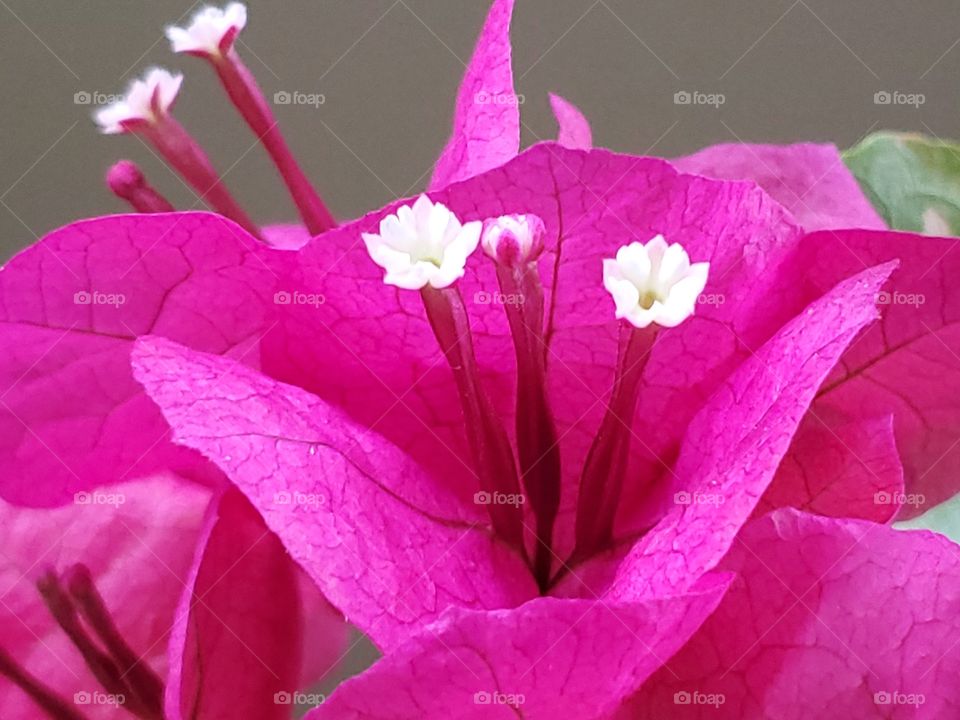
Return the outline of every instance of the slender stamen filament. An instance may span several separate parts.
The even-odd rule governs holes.
[[[545,588],[549,581],[553,556],[552,541],[554,524],[560,504],[561,482],[560,455],[556,429],[547,398],[543,330],[544,303],[543,290],[535,262],[510,266],[498,262],[497,275],[503,295],[517,301],[505,303],[505,307],[514,343],[518,371],[516,417],[517,449],[525,492],[529,498],[536,522],[536,546],[534,554],[534,574],[541,588]]]
[[[53,720],[86,720],[86,716],[71,707],[70,701],[60,697],[52,690],[38,680],[19,665],[0,647],[0,675],[4,676],[24,692]]]
[[[60,578],[50,569],[37,582],[38,589],[50,613],[80,653],[91,672],[105,690],[119,700],[118,705],[128,712],[144,720],[163,720],[163,683],[140,659],[130,648],[121,636],[93,583],[89,570],[80,564],[70,569],[66,576],[69,590],[65,590]],[[18,677],[20,686],[34,698],[28,676]],[[97,637],[98,642],[93,639],[81,619],[81,615]],[[75,714],[52,716],[70,718],[83,717]]]
[[[99,637],[122,671],[119,679],[127,683],[138,698],[144,707],[160,708],[163,704],[164,685],[161,679],[127,643],[118,630],[102,598],[96,588],[88,568],[78,564],[69,569],[65,576],[67,588],[83,618]]]
[[[309,231],[315,235],[337,226],[336,221],[290,151],[267,101],[252,74],[232,46],[226,53],[217,53],[208,56],[229,97],[265,148],[273,161]]]
[[[488,396],[481,387],[468,318],[459,290],[454,287],[437,289],[427,285],[421,291],[428,319],[455,377],[461,401],[469,440],[481,489],[487,493],[520,496],[520,488],[512,449],[507,435]],[[487,505],[496,533],[502,538],[523,551],[523,532],[522,511],[519,504],[491,502]]]
[[[127,689],[119,678],[120,671],[113,659],[99,648],[89,636],[78,618],[75,607],[63,589],[58,578],[52,571],[48,571],[38,582],[37,586],[51,614],[80,652],[89,668],[96,678],[110,694],[122,695]]]
[[[632,421],[638,397],[639,386],[649,354],[656,336],[654,328],[639,329],[625,323],[621,327],[621,337],[613,389],[604,418],[589,450],[581,476],[576,521],[576,545],[573,560],[591,555],[606,548],[612,539],[614,522],[628,463]]]
[[[208,201],[216,211],[236,222],[253,235],[259,238],[259,230],[226,188],[207,155],[196,140],[171,115],[164,115],[157,118],[154,122],[146,124],[140,131],[153,145],[162,156],[194,189],[199,195],[201,200]]]

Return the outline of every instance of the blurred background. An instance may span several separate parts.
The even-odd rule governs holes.
[[[554,90],[577,104],[593,123],[596,144],[627,152],[673,157],[718,142],[817,140],[848,146],[876,128],[911,130],[941,137],[960,137],[960,8],[955,0],[843,0],[662,0],[518,0],[512,33],[517,90],[523,97],[524,146],[556,134],[546,94]],[[259,223],[295,219],[295,212],[263,151],[229,104],[206,62],[170,54],[162,28],[171,23],[185,24],[201,3],[165,0],[0,0],[0,70],[4,102],[0,104],[0,260],[72,219],[125,210],[103,186],[103,171],[123,156],[138,161],[152,183],[180,209],[199,207],[196,197],[134,136],[100,136],[89,117],[98,100],[121,91],[148,66],[159,65],[186,73],[175,115],[206,147],[227,184]],[[274,110],[291,146],[335,213],[345,219],[422,189],[448,133],[456,89],[488,7],[487,0],[254,0],[238,48],[270,98],[279,92],[312,94],[323,99],[312,104],[275,104]],[[677,92],[723,97],[710,104],[678,104]],[[883,92],[914,96],[912,104],[883,103]]]

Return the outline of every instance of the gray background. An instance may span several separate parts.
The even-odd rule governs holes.
[[[960,7],[956,1],[796,0],[754,1],[518,0],[513,28],[514,66],[522,96],[525,145],[555,133],[545,94],[553,89],[577,103],[591,119],[597,143],[624,151],[673,156],[716,142],[818,140],[847,146],[874,128],[909,129],[945,137],[960,136]],[[151,64],[186,72],[176,115],[204,144],[232,190],[260,223],[296,217],[264,153],[235,114],[203,60],[172,55],[161,32],[166,23],[185,22],[200,4],[163,0],[0,0],[2,102],[0,106],[0,257],[6,257],[48,231],[73,219],[125,209],[102,185],[103,172],[113,160],[126,156],[139,162],[155,185],[180,208],[197,207],[196,197],[134,137],[100,137],[90,119],[91,106],[74,103],[75,92],[116,93]],[[274,109],[291,145],[337,215],[349,217],[421,188],[448,133],[455,91],[487,9],[487,0],[279,0],[249,2],[250,20],[238,47],[270,97],[279,90],[324,94],[323,106],[279,106]],[[724,93],[727,102],[720,108],[675,105],[672,97],[679,90]],[[921,107],[875,105],[874,93],[881,90],[924,94]]]

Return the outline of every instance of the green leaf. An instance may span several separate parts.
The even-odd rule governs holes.
[[[911,133],[881,132],[869,136],[856,146],[846,151],[843,156],[847,165],[874,206],[891,228],[935,235],[960,235],[960,144]]]

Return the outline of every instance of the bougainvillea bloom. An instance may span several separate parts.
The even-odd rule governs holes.
[[[956,240],[887,231],[824,148],[714,150],[673,163],[594,149],[588,123],[572,103],[553,97],[562,140],[519,151],[519,110],[510,64],[510,0],[495,0],[457,98],[452,132],[426,193],[337,226],[276,135],[263,139],[307,227],[257,227],[223,190],[214,214],[154,212],[83,221],[54,232],[13,260],[0,276],[0,347],[5,391],[0,416],[0,492],[40,541],[15,528],[12,566],[30,560],[58,523],[73,524],[77,493],[144,493],[148,502],[99,516],[104,542],[94,550],[73,546],[36,581],[10,583],[33,623],[71,656],[59,669],[29,635],[3,636],[0,670],[14,685],[1,707],[13,717],[83,717],[68,692],[99,692],[140,717],[290,717],[290,694],[337,659],[343,630],[326,601],[374,642],[384,657],[337,689],[310,718],[426,718],[883,717],[908,707],[930,717],[949,717],[960,704],[952,679],[960,667],[960,570],[954,545],[933,533],[894,531],[887,521],[957,491],[960,420],[960,299],[948,279],[960,271]],[[173,42],[200,41],[233,103],[255,131],[272,118],[231,44],[246,17],[235,9],[202,12]],[[145,549],[112,542],[136,518],[146,526],[145,546],[173,566],[183,585],[173,595],[157,592],[137,564]],[[110,183],[151,211],[161,203],[132,167],[120,166]],[[195,145],[168,147],[185,178],[219,180]],[[155,112],[146,130],[160,147],[179,126]],[[146,593],[130,599],[110,562],[134,564],[131,576]],[[143,509],[161,493],[196,499]],[[138,629],[136,615],[170,624]],[[167,643],[163,659],[143,645]]]

